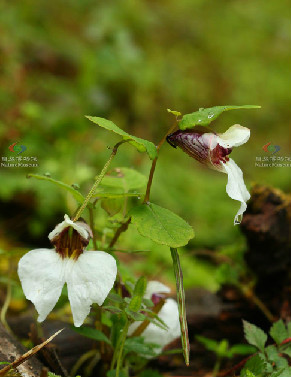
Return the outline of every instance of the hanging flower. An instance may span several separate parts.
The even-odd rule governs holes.
[[[65,220],[56,226],[54,230],[48,236],[55,249],[39,249],[31,250],[20,259],[18,267],[18,273],[25,296],[34,304],[39,316],[37,321],[42,322],[52,310],[56,304],[61,294],[64,284],[67,283],[68,295],[73,316],[74,324],[77,327],[81,326],[89,313],[92,303],[96,303],[101,306],[113,286],[117,272],[116,261],[111,255],[102,251],[83,251],[88,244],[92,234],[91,230],[87,224],[81,221],[75,222],[71,221],[67,215],[64,216]]]
[[[228,182],[226,188],[226,192],[232,199],[240,201],[241,205],[235,217],[234,222],[236,224],[240,223],[240,220],[247,207],[246,203],[249,199],[250,195],[244,183],[242,171],[229,156],[233,148],[241,145],[247,142],[250,136],[250,130],[237,124],[232,126],[223,134],[217,134],[205,131],[199,132],[192,130],[187,130],[183,131],[179,130],[167,136],[167,140],[173,147],[179,147],[191,157],[213,169],[228,174]]]
[[[148,281],[146,292],[143,298],[151,299],[155,306],[162,304],[162,306],[158,313],[159,318],[169,327],[165,329],[159,327],[153,323],[149,323],[145,330],[139,335],[144,337],[145,342],[159,345],[159,348],[155,348],[154,352],[159,354],[165,346],[180,336],[180,327],[178,306],[176,301],[170,298],[166,298],[171,291],[169,287],[157,281]],[[129,326],[128,336],[132,336],[136,332],[141,324],[139,320]]]

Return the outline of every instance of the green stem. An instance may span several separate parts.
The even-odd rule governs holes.
[[[75,376],[82,365],[85,362],[91,358],[95,357],[97,352],[96,350],[91,350],[80,356],[80,357],[74,365],[70,373],[71,376]]]
[[[146,203],[149,201],[150,196],[150,192],[152,184],[154,174],[158,157],[157,157],[153,160],[151,168],[147,185],[146,193],[143,202]],[[161,147],[164,143],[165,142],[168,135],[169,134],[174,131],[177,126],[177,120],[171,127],[161,140],[157,146],[157,150],[158,154]]]
[[[92,206],[88,207],[89,211],[90,227],[92,231],[93,237],[92,242],[93,240],[93,244],[94,250],[96,250],[98,249],[97,244],[96,238],[96,234],[94,220],[94,212],[92,207],[90,207]]]
[[[101,182],[107,171],[110,165],[112,160],[116,154],[117,152],[118,147],[125,142],[127,140],[123,140],[115,145],[109,158],[95,182],[84,201],[82,205],[77,212],[73,220],[74,222],[78,220],[84,210],[88,204],[90,200],[94,194],[97,188]]]
[[[271,323],[275,322],[276,318],[275,317],[261,300],[260,298],[256,296],[255,292],[250,287],[242,285],[239,285],[239,287],[244,296],[255,304],[262,312],[265,316]]]
[[[219,372],[221,363],[221,357],[218,357],[216,362],[214,366],[212,374],[213,374],[213,377],[216,377]]]
[[[121,335],[120,342],[117,359],[116,369],[116,373],[115,377],[119,377],[120,367],[121,369],[122,364],[122,360],[123,350],[129,327],[129,323],[128,318],[125,326]]]
[[[7,290],[6,297],[1,310],[0,318],[2,323],[6,329],[9,333],[13,333],[12,332],[6,320],[6,314],[11,300],[12,292],[12,288],[11,283],[8,283],[7,286]]]

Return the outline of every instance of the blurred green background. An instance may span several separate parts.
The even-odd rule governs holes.
[[[40,0],[4,1],[0,2],[0,101],[1,107],[0,124],[1,156],[16,156],[7,148],[17,140],[28,148],[22,155],[38,157],[38,168],[15,168],[1,167],[0,203],[1,207],[0,248],[5,251],[19,248],[48,247],[47,234],[62,218],[64,212],[71,214],[75,207],[71,196],[46,182],[26,179],[26,173],[50,173],[52,177],[69,184],[78,183],[85,194],[110,154],[106,146],[113,146],[119,139],[85,119],[84,114],[109,118],[129,133],[158,143],[173,121],[166,108],[188,113],[203,107],[219,105],[261,105],[262,109],[227,112],[212,124],[216,132],[223,132],[235,122],[251,129],[251,139],[246,145],[233,151],[232,156],[242,169],[248,188],[254,183],[270,184],[290,193],[290,167],[264,168],[255,166],[256,157],[270,156],[261,147],[269,142],[282,148],[275,156],[290,156],[290,54],[290,2],[286,0],[276,1],[255,0],[215,1],[192,0],[118,1],[67,0],[51,1]],[[193,257],[197,250],[243,250],[245,246],[238,227],[233,227],[233,219],[239,205],[225,194],[226,175],[206,169],[181,151],[176,150],[165,144],[162,149],[152,189],[152,201],[175,212],[184,218],[194,227],[196,236],[184,252],[182,260],[186,286],[202,285],[217,290],[214,267],[202,259]],[[155,278],[163,274],[172,279],[169,250],[139,236],[132,226],[119,242],[126,248],[151,250],[133,260],[133,267],[137,274],[146,272]],[[148,175],[151,163],[145,154],[140,154],[130,146],[122,146],[111,167],[123,166],[132,167]],[[100,208],[97,224],[104,220],[105,212]]]

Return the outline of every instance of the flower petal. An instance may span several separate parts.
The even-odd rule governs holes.
[[[22,286],[26,298],[33,302],[39,315],[38,320],[40,323],[44,320],[54,307],[60,296],[64,284],[63,267],[63,261],[57,253],[52,249],[36,249],[30,251],[21,258],[18,265],[18,273]]]
[[[146,291],[144,297],[144,298],[149,299],[151,299],[152,295],[156,293],[156,294],[161,293],[170,293],[171,291],[171,289],[169,287],[158,281],[149,281],[147,285]]]
[[[164,347],[175,339],[179,337],[181,333],[180,330],[179,315],[178,306],[176,301],[172,299],[167,299],[164,304],[158,315],[165,323],[169,328],[166,330],[161,328],[152,323],[150,323],[141,335],[147,343],[152,343],[156,344],[160,346],[160,348],[155,348],[155,351],[157,354],[161,352]],[[129,328],[128,334],[131,335],[140,324],[140,322],[134,322]]]
[[[57,225],[53,231],[49,233],[48,237],[51,241],[52,240],[66,228],[70,226],[74,228],[84,239],[88,239],[90,236],[90,235],[82,225],[80,225],[80,222],[74,222],[70,219],[68,215],[65,214],[64,218],[65,220]]]
[[[218,134],[217,138],[218,144],[226,148],[230,148],[239,146],[247,142],[250,136],[250,131],[249,129],[238,124],[236,124],[232,126],[223,134]]]
[[[96,303],[101,306],[114,284],[117,272],[116,260],[109,254],[102,251],[86,251],[81,254],[77,260],[69,259],[67,261],[66,274],[66,279],[68,290],[68,294],[71,306],[75,326],[78,327],[82,325],[87,315],[89,314],[92,303]]]
[[[226,173],[228,174],[228,182],[226,188],[227,193],[232,199],[237,200],[241,202],[240,208],[235,217],[234,224],[239,224],[240,220],[239,219],[246,209],[247,207],[246,203],[250,198],[250,194],[247,189],[244,182],[243,178],[243,174],[241,170],[233,160],[229,158],[229,161],[225,163],[222,163]]]

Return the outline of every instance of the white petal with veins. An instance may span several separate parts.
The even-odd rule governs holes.
[[[249,140],[250,135],[250,131],[249,129],[238,124],[236,124],[232,126],[223,134],[218,134],[217,138],[217,142],[223,147],[228,148],[236,147],[241,145],[245,143]]]
[[[235,217],[234,224],[238,224],[240,222],[239,219],[244,212],[246,210],[247,206],[246,202],[250,199],[250,194],[247,189],[244,182],[243,178],[243,174],[241,170],[233,160],[229,158],[229,161],[225,163],[221,163],[224,168],[224,172],[228,174],[228,182],[226,188],[227,193],[232,199],[240,201],[241,205]]]
[[[68,259],[66,269],[66,274],[65,278],[67,283],[69,298],[75,326],[78,327],[82,325],[87,315],[89,314],[92,303],[96,303],[101,306],[114,284],[117,272],[116,260],[109,254],[102,251],[84,251],[76,261]]]
[[[51,241],[53,239],[59,234],[66,228],[70,226],[74,228],[84,239],[88,239],[89,235],[87,231],[82,226],[77,223],[72,221],[69,217],[69,216],[65,214],[64,218],[65,220],[57,225],[53,231],[49,233],[48,237]]]
[[[18,273],[25,296],[34,304],[39,316],[37,321],[41,322],[44,320],[54,307],[60,296],[64,282],[64,262],[54,249],[36,249],[30,251],[20,259],[18,267]]]

